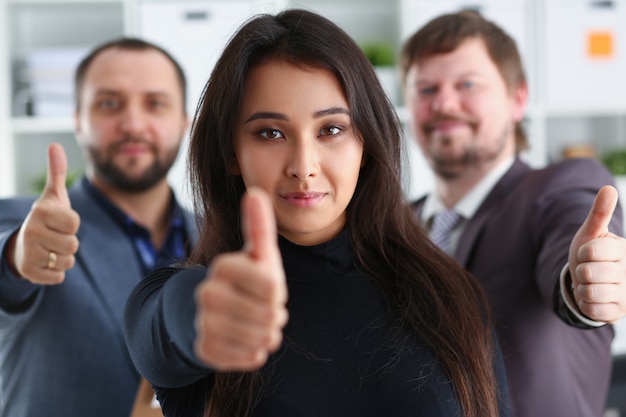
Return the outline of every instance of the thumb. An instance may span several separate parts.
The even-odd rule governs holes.
[[[244,250],[254,259],[269,265],[276,265],[276,261],[280,259],[280,254],[277,242],[277,229],[272,205],[270,200],[266,193],[260,189],[251,187],[243,197],[242,204],[242,219],[243,235],[245,243]]]
[[[67,158],[63,148],[59,143],[54,143],[48,146],[47,163],[47,174],[45,187],[43,193],[46,196],[55,196],[63,203],[70,205],[69,198],[66,186],[67,170]]]
[[[580,230],[581,236],[591,239],[605,235],[609,232],[608,227],[617,204],[618,198],[617,190],[611,186],[603,186],[598,192],[596,196],[592,207]]]

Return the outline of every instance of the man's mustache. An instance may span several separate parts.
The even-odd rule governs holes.
[[[113,150],[117,150],[127,145],[137,145],[139,144],[144,145],[149,148],[152,152],[156,152],[157,148],[155,144],[147,140],[142,138],[132,137],[126,137],[118,142],[114,143],[111,147]]]
[[[430,133],[435,130],[436,130],[439,125],[443,123],[461,123],[470,125],[473,130],[478,124],[475,120],[468,118],[461,117],[455,116],[446,116],[444,115],[435,117],[426,122],[422,124],[424,132]]]

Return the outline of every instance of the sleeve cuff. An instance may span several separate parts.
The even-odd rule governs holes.
[[[178,272],[174,279],[169,279],[163,288],[163,319],[166,332],[169,336],[171,341],[186,358],[188,360],[202,366],[206,366],[197,359],[194,350],[193,345],[196,335],[195,326],[196,304],[194,300],[194,295],[196,288],[205,277],[207,272],[207,267],[192,267],[194,268],[184,269]]]
[[[13,313],[21,311],[28,308],[33,299],[33,295],[41,286],[22,278],[13,271],[10,267],[6,258],[7,256],[8,241],[16,231],[12,231],[1,236],[10,236],[5,241],[4,247],[0,246],[0,308]]]
[[[593,328],[601,327],[607,324],[607,323],[590,319],[581,313],[572,292],[572,282],[569,270],[569,263],[566,263],[561,271],[559,279],[560,295],[566,307],[573,316],[582,323]]]

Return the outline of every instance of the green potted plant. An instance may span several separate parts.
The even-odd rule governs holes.
[[[626,196],[626,148],[616,148],[601,155],[601,161],[613,175],[618,192],[621,200]]]
[[[32,190],[38,194],[42,192],[46,184],[47,170],[42,172],[31,181]],[[66,187],[70,187],[75,181],[83,175],[83,170],[68,170],[66,178]]]
[[[617,148],[603,154],[601,158],[601,161],[614,176],[622,176],[626,175],[626,148]]]
[[[396,63],[396,58],[394,49],[391,44],[380,41],[372,41],[361,44],[361,48],[365,55],[374,67],[393,67]]]
[[[400,95],[398,76],[396,65],[396,52],[393,46],[389,43],[382,41],[369,41],[361,44],[361,49],[372,65],[388,97],[393,104],[398,104]]]

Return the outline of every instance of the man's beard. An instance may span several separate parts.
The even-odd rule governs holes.
[[[447,180],[453,180],[463,175],[463,169],[469,167],[478,165],[480,159],[476,152],[476,149],[468,149],[459,157],[453,159],[448,157],[444,158],[436,155],[432,156],[431,160],[431,164],[434,172],[440,177]]]
[[[435,154],[431,155],[431,164],[434,172],[441,178],[448,180],[452,180],[464,176],[466,169],[474,167],[479,167],[484,164],[491,162],[499,158],[506,146],[510,129],[508,125],[500,135],[497,142],[492,144],[491,147],[469,146],[465,148],[462,154],[457,157],[442,157]],[[445,137],[439,139],[443,141],[453,141],[454,138]]]
[[[114,149],[125,144],[135,142],[143,142],[135,140],[125,140],[105,150],[95,147],[89,147],[88,150],[95,174],[104,181],[115,188],[125,192],[143,192],[151,188],[165,178],[176,159],[178,152],[178,147],[170,148],[166,150],[163,158],[159,158],[157,149],[153,144],[148,144],[150,150],[155,156],[153,164],[137,177],[131,178],[125,171],[114,164],[112,153]],[[111,149],[111,153],[106,152]]]

